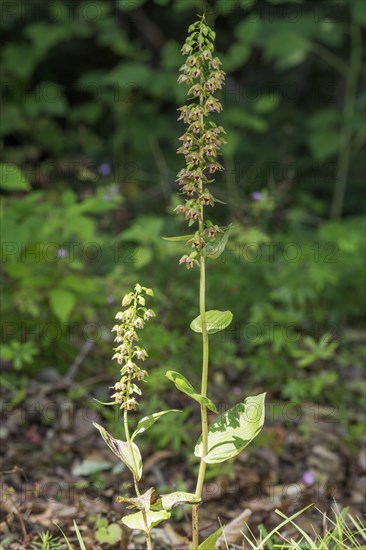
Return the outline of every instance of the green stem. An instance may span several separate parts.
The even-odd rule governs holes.
[[[360,29],[356,24],[352,24],[351,31],[351,51],[349,64],[349,68],[347,74],[345,98],[343,108],[343,130],[341,135],[338,160],[336,181],[331,208],[331,218],[340,218],[342,214],[351,157],[352,141],[352,132],[350,124],[350,120],[354,114],[357,96],[357,86],[360,74],[362,59],[362,41]]]
[[[208,337],[205,314],[205,259],[202,254],[200,265],[200,314],[202,330],[203,355],[201,389],[201,395],[207,398],[208,367],[209,349]],[[204,479],[206,464],[203,459],[207,455],[208,441],[208,433],[207,410],[206,405],[201,405],[202,438],[202,455],[199,472],[196,489],[196,496],[201,498]]]
[[[206,322],[206,307],[205,258],[201,252],[200,259],[200,281],[199,294],[200,316],[202,331],[202,342],[203,350],[201,388],[201,395],[207,397],[209,347],[208,336]],[[202,433],[202,453],[196,487],[195,496],[201,499],[206,469],[206,464],[204,460],[207,453],[208,443],[208,431],[207,408],[205,405],[200,405]],[[197,550],[199,545],[199,513],[198,509],[199,505],[193,505],[192,510],[192,550]],[[204,235],[204,209],[202,205],[199,226],[199,231],[200,235]],[[203,115],[201,113],[201,136],[205,132]],[[200,96],[200,106],[203,107],[204,97]],[[204,191],[202,183],[200,187],[200,192]],[[203,86],[203,74],[201,77],[201,83]],[[201,163],[201,169],[204,169],[204,163]]]
[[[209,346],[205,312],[205,257],[201,254],[200,263],[200,315],[202,330],[203,358],[202,368],[201,395],[207,397],[208,370],[209,350]],[[208,446],[208,431],[207,408],[205,405],[201,405],[202,444],[202,455],[200,463],[195,495],[198,498],[202,498],[202,493],[206,469],[206,463],[204,459],[207,454]],[[199,524],[198,505],[193,505],[192,512],[192,546],[193,550],[197,550],[199,543]]]
[[[347,64],[341,59],[325,47],[320,44],[316,43],[311,43],[311,50],[331,66],[343,76],[347,75]]]
[[[129,446],[130,452],[131,457],[133,462],[134,470],[137,471],[137,466],[134,453],[133,454],[132,444],[129,431],[128,420],[128,412],[125,407],[123,417],[126,440]],[[149,528],[146,514],[145,510],[142,510],[142,514],[145,527],[145,533],[147,546],[147,550],[153,550],[153,547]],[[138,481],[134,473],[133,475],[135,491],[138,498],[141,496],[138,486]]]

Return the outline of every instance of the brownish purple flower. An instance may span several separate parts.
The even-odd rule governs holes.
[[[187,269],[192,269],[196,263],[197,266],[198,265],[199,265],[198,261],[190,256],[186,255],[183,255],[179,261],[179,264],[185,264]]]
[[[213,195],[206,190],[203,194],[199,196],[199,202],[205,206],[214,206],[214,199]]]
[[[199,220],[201,216],[201,214],[200,209],[196,207],[191,207],[193,208],[188,209],[186,213],[186,219]]]
[[[222,110],[222,106],[218,99],[214,98],[215,97],[211,97],[206,101],[205,106],[205,110],[208,112],[219,112]]]
[[[186,206],[180,204],[181,205],[179,205],[173,210],[178,214],[186,214],[187,209]]]
[[[187,241],[187,244],[190,244],[192,248],[199,249],[201,249],[205,244],[205,242],[203,238],[198,235],[192,238]]]
[[[216,237],[218,232],[223,233],[225,232],[216,225],[213,226],[210,226],[208,229],[208,234],[209,238],[214,238]]]

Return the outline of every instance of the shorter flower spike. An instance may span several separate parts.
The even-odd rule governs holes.
[[[121,375],[120,379],[113,387],[115,393],[111,396],[115,403],[119,404],[121,409],[134,410],[138,407],[135,397],[131,397],[133,393],[141,394],[141,391],[134,382],[134,380],[141,382],[147,375],[146,370],[142,370],[135,361],[139,360],[144,361],[148,356],[146,350],[135,344],[139,339],[137,332],[142,329],[150,318],[155,317],[154,310],[145,308],[146,296],[153,296],[152,289],[136,284],[133,292],[128,293],[123,297],[122,304],[123,309],[116,314],[115,318],[121,322],[117,324],[111,330],[116,333],[115,341],[120,344],[114,349],[115,353],[113,357],[121,367],[120,371]]]

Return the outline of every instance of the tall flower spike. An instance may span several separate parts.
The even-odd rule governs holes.
[[[178,173],[177,180],[180,187],[180,193],[188,197],[184,204],[180,204],[176,209],[177,213],[184,215],[189,226],[198,223],[198,229],[194,239],[190,239],[187,244],[200,251],[206,244],[209,239],[215,237],[217,232],[212,230],[211,223],[206,223],[204,216],[204,207],[214,207],[215,198],[207,188],[213,180],[207,176],[224,169],[217,160],[221,145],[227,142],[222,138],[225,133],[224,129],[208,119],[211,114],[223,110],[220,102],[214,95],[216,91],[222,88],[225,80],[225,74],[220,68],[221,62],[214,54],[215,32],[208,27],[204,15],[198,21],[189,27],[189,34],[181,51],[187,58],[180,70],[181,74],[177,82],[189,86],[188,95],[189,103],[181,107],[179,119],[187,125],[187,130],[180,138],[182,145],[178,148],[177,152],[184,155],[187,166]],[[198,262],[186,255],[181,258],[180,263],[185,264],[188,269],[192,268]]]

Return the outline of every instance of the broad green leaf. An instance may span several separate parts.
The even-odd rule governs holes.
[[[223,532],[223,528],[221,527],[218,529],[213,533],[204,541],[199,545],[198,550],[213,550],[216,548],[216,544],[218,540]]]
[[[233,315],[230,310],[225,311],[213,310],[205,312],[205,317],[207,330],[208,334],[213,334],[223,330],[229,326],[233,319]],[[202,333],[202,328],[200,315],[191,322],[190,327],[193,331],[198,333]]]
[[[166,374],[167,378],[171,380],[179,390],[188,395],[193,399],[199,403],[204,405],[212,411],[216,413],[218,412],[214,403],[208,398],[203,396],[196,392],[193,386],[188,381],[184,376],[177,372],[173,371],[168,371]]]
[[[163,240],[174,242],[186,241],[194,237],[194,234],[189,234],[191,235],[187,235],[172,237],[162,237]]]
[[[264,406],[265,392],[256,396],[249,397],[221,415],[210,424],[208,436],[208,451],[203,460],[207,463],[220,463],[236,456],[253,440],[260,431],[264,422]],[[195,456],[202,458],[202,437],[200,437],[195,448]]]
[[[173,493],[162,495],[160,495],[159,499],[152,506],[152,508],[158,510],[163,509],[169,511],[175,506],[181,504],[196,504],[201,502],[201,498],[195,496],[195,494],[186,492],[173,492]]]
[[[106,527],[102,526],[98,528],[95,534],[97,541],[103,544],[104,543],[111,545],[118,543],[121,539],[122,534],[122,530],[118,524],[112,523]]]
[[[138,422],[137,427],[133,434],[132,433],[131,440],[133,441],[137,435],[144,432],[148,429],[162,416],[168,413],[173,412],[182,412],[182,411],[174,409],[170,409],[172,410],[168,410],[157,413],[152,414],[143,418]]]
[[[52,310],[55,315],[59,318],[61,322],[66,322],[70,315],[75,303],[75,295],[69,291],[61,288],[56,288],[50,292],[49,298],[49,302]]]
[[[122,518],[122,522],[128,527],[132,529],[141,530],[147,533],[147,530],[144,521],[143,514],[141,511],[136,513],[126,516]],[[170,513],[164,510],[160,511],[153,511],[149,510],[151,511],[146,512],[146,517],[149,531],[154,527],[163,521],[169,519],[171,515]]]
[[[141,455],[139,449],[135,443],[131,442],[130,446],[127,442],[126,442],[113,438],[104,428],[96,423],[92,423],[99,431],[104,440],[113,453],[121,460],[122,460],[135,476],[139,480],[141,479],[142,471],[142,460]]]
[[[224,233],[217,237],[213,243],[209,242],[203,247],[202,251],[203,255],[211,259],[216,259],[222,254],[225,249],[229,236],[231,227],[230,225]]]
[[[23,171],[14,164],[8,164],[4,163],[0,165],[0,188],[10,191],[23,191],[30,190],[31,188],[27,178]]]

